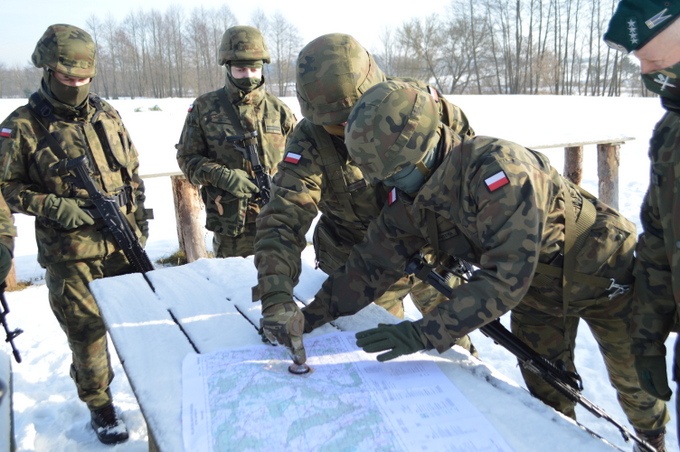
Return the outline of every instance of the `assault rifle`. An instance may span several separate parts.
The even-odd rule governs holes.
[[[9,312],[9,308],[6,301],[4,291],[5,293],[6,284],[4,281],[0,286],[0,304],[2,308],[2,311],[0,311],[0,321],[6,333],[6,337],[5,342],[9,343],[12,349],[14,358],[20,364],[22,360],[20,354],[13,341],[19,334],[23,333],[23,330],[17,329],[10,331],[7,324],[6,317]]]
[[[650,452],[656,452],[655,448],[637,436],[603,410],[581,394],[583,388],[580,376],[576,373],[567,371],[563,365],[556,365],[537,353],[509,331],[497,319],[479,328],[482,333],[490,338],[516,356],[521,366],[540,377],[568,399],[581,405],[592,414],[609,422],[618,428],[626,442],[632,440],[638,444],[641,451]],[[439,273],[419,255],[412,258],[407,265],[405,271],[409,275],[415,275],[420,279],[428,283],[449,299],[453,298],[453,289],[446,283],[447,278]],[[455,263],[452,267],[461,271],[456,275],[467,280],[471,274],[471,265],[461,260],[454,258]]]
[[[244,158],[250,162],[255,176],[255,183],[260,191],[259,196],[256,201],[258,205],[262,206],[269,202],[271,194],[272,179],[260,162],[258,151],[257,139],[258,135],[257,129],[241,135],[226,136],[227,141],[231,143],[244,155]],[[238,142],[243,142],[244,146],[236,144]]]
[[[65,168],[75,176],[76,185],[80,188],[86,190],[92,202],[122,251],[135,270],[143,274],[150,287],[155,290],[145,273],[154,269],[153,265],[127,220],[121,211],[115,199],[100,191],[91,177],[89,170],[89,162],[86,154],[67,161]]]

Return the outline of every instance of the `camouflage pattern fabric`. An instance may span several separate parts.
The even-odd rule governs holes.
[[[225,137],[243,134],[245,130],[257,130],[260,163],[272,174],[276,171],[276,165],[282,159],[286,140],[296,123],[296,118],[289,108],[279,99],[265,91],[264,84],[246,95],[229,83],[225,87],[197,98],[189,110],[179,142],[176,146],[178,163],[183,173],[192,184],[201,186],[201,193],[206,209],[206,228],[218,235],[217,242],[226,245],[217,247],[228,254],[218,254],[218,257],[245,256],[253,254],[254,222],[261,208],[251,199],[237,197],[212,185],[211,171],[221,167],[244,170],[254,179],[255,175],[250,164],[235,146],[243,144],[228,142]],[[237,115],[242,125],[234,125],[232,118]],[[235,109],[236,115],[231,113],[226,109]],[[225,95],[230,103],[224,103]]]
[[[680,112],[676,108],[667,112],[656,126],[650,143],[649,156],[651,163],[650,184],[641,208],[641,218],[643,230],[639,237],[636,251],[637,259],[635,270],[635,295],[632,334],[634,344],[633,354],[644,356],[664,356],[666,352],[664,343],[670,333],[680,331],[680,231],[680,170],[680,154],[678,150],[680,143]],[[680,381],[679,367],[680,357],[675,353],[674,377],[675,381]]]
[[[10,210],[2,195],[0,194],[0,243],[5,246],[12,252],[14,248],[14,237],[16,237],[16,229],[14,225],[14,219]]]
[[[270,63],[270,54],[263,36],[259,30],[253,27],[247,26],[237,26],[229,28],[223,35],[218,53],[219,56],[218,61],[218,65],[224,65],[234,60],[262,60],[266,63]]]
[[[564,190],[568,185],[543,155],[507,141],[486,137],[461,138],[442,125],[439,150],[442,161],[414,199],[404,197],[383,210],[377,220],[368,227],[365,240],[353,248],[345,267],[328,278],[312,303],[303,310],[308,324],[314,328],[340,316],[353,314],[368,304],[399,279],[408,260],[424,246],[437,241],[440,252],[466,260],[478,267],[468,282],[455,288],[453,298],[438,305],[416,323],[433,348],[443,353],[459,338],[518,307],[535,309],[565,325],[561,278],[545,277],[533,278],[538,262],[550,264],[563,252],[564,239],[565,209],[570,202],[578,212],[584,200],[577,190]],[[598,217],[576,259],[578,272],[622,281],[629,280],[633,262],[635,227],[631,222],[601,202],[594,201]],[[668,419],[665,406],[641,391],[636,383],[624,376],[621,383],[633,386],[625,398],[632,406],[624,407],[631,420],[644,430],[651,424],[664,424]],[[629,303],[615,299],[609,300],[608,291],[575,281],[568,313],[591,323],[590,314],[609,307],[607,303]],[[605,347],[615,343],[621,355],[606,360],[610,375],[627,374],[617,367],[630,362],[630,356],[622,342],[629,340],[626,327],[628,308],[613,309],[612,315],[622,315],[607,324],[607,328],[619,328],[599,336]],[[437,238],[429,237],[428,217],[435,218]],[[531,338],[530,345],[542,338]],[[562,348],[570,349],[571,345],[561,344]]]
[[[407,86],[394,81],[376,85],[361,98],[361,108],[354,108],[348,120],[345,141],[348,148],[352,150],[352,157],[366,175],[374,180],[383,180],[403,169],[412,165],[421,160],[427,151],[433,149],[438,141],[437,128],[439,117],[437,110],[438,104],[430,93],[421,90],[407,89],[394,90],[394,86]],[[389,117],[392,111],[408,111],[411,116]]]
[[[680,331],[680,224],[680,151],[680,103],[662,96],[662,103],[667,112],[654,129],[648,154],[651,164],[649,186],[641,207],[640,216],[643,230],[639,237],[636,251],[637,257],[635,270],[634,301],[631,333],[633,340],[633,355],[649,357],[665,357],[667,351],[664,344],[670,333]],[[673,362],[672,376],[676,384],[676,397],[680,390],[680,339],[676,338]],[[680,402],[676,401],[677,425],[680,429]],[[668,378],[664,374],[656,378]]]
[[[87,285],[92,280],[134,272],[134,270],[120,250],[104,258],[57,264],[48,266],[46,274],[46,283],[49,290],[49,299],[51,307],[62,329],[66,333],[73,358],[70,374],[76,385],[79,397],[92,410],[109,405],[112,401],[109,386],[114,376],[111,366],[106,337],[106,329],[97,304]]]
[[[46,281],[52,309],[67,337],[73,356],[71,374],[76,384],[80,398],[93,410],[111,403],[111,397],[108,387],[113,377],[106,342],[106,332],[97,305],[87,285],[92,279],[128,273],[133,270],[100,218],[92,225],[84,225],[71,230],[65,230],[44,216],[44,200],[49,195],[72,198],[89,199],[86,191],[75,187],[71,178],[57,170],[60,159],[48,145],[43,135],[46,128],[69,158],[87,155],[93,170],[93,178],[103,192],[113,196],[129,192],[127,205],[122,207],[137,236],[141,236],[140,228],[146,230],[146,215],[140,215],[145,200],[144,186],[138,175],[138,154],[118,113],[103,100],[95,123],[91,123],[96,111],[93,101],[89,102],[80,110],[55,101],[41,89],[39,95],[44,107],[52,108],[52,112],[41,124],[26,106],[18,108],[0,125],[0,164],[2,170],[2,193],[12,211],[35,216],[36,239],[38,247],[38,262],[47,269]],[[107,137],[108,146],[103,145],[94,127]],[[36,107],[32,99],[28,105]]]
[[[75,26],[63,24],[56,24],[48,27],[38,42],[31,58],[34,65],[39,68],[47,68],[74,77],[83,78],[94,77],[96,73],[96,45],[90,35],[85,31]]]
[[[321,213],[314,235],[315,247],[319,267],[329,274],[345,262],[351,248],[362,240],[370,222],[377,217],[387,199],[387,189],[380,184],[374,185],[366,181],[359,167],[349,159],[346,146],[340,137],[329,134],[321,125],[315,125],[305,117],[295,128],[286,147],[286,156],[279,166],[275,176],[271,200],[262,210],[257,220],[258,229],[255,250],[255,263],[258,269],[258,285],[252,290],[255,301],[280,292],[291,297],[301,271],[300,255],[307,245],[305,235],[320,211]],[[461,109],[442,98],[439,103],[441,121],[461,134],[474,135],[467,118]],[[383,301],[387,310],[401,309],[391,304],[394,299],[403,298],[402,288],[395,291]],[[406,81],[422,89],[428,89],[426,84],[412,79],[397,79]],[[339,162],[336,168],[330,168],[327,155],[335,156]],[[406,279],[399,284],[412,284]]]
[[[296,86],[298,100],[304,117],[318,125],[336,125],[345,122],[353,105],[366,90],[377,83],[384,81],[386,77],[373,58],[351,35],[332,33],[315,38],[301,50],[297,60]]]
[[[118,248],[110,233],[102,231],[105,223],[100,218],[92,225],[66,231],[43,215],[44,200],[49,193],[59,196],[88,199],[87,191],[75,187],[72,179],[55,171],[55,165],[61,160],[52,151],[41,134],[36,135],[35,131],[43,130],[26,105],[11,113],[0,126],[7,136],[0,136],[0,163],[2,170],[2,192],[11,211],[36,216],[36,238],[38,246],[38,261],[44,267],[57,263],[97,258],[110,254]],[[97,121],[110,139],[111,150],[106,152],[91,121],[96,109],[90,104],[78,110],[52,99],[41,89],[39,93],[42,99],[53,108],[53,121],[46,126],[70,159],[86,154],[93,169],[93,178],[103,191],[111,196],[122,194],[129,185],[129,203],[123,209],[137,236],[141,236],[140,226],[146,228],[146,217],[135,220],[136,209],[143,209],[145,199],[143,182],[138,175],[138,154],[117,112],[106,102],[102,101],[103,113],[98,116]],[[34,106],[32,99],[29,104]]]

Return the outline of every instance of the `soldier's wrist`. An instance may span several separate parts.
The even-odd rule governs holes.
[[[264,294],[261,301],[262,307],[262,312],[271,306],[284,303],[292,302],[294,303],[292,296],[290,294],[283,292],[277,292],[273,293]]]

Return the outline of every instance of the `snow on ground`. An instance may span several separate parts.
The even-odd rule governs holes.
[[[146,428],[140,411],[122,368],[113,350],[116,375],[112,387],[115,401],[130,429],[131,436],[128,442],[114,447],[101,445],[88,426],[89,412],[79,400],[69,375],[70,355],[65,338],[50,310],[42,270],[37,263],[32,218],[16,214],[19,236],[16,243],[15,260],[19,280],[35,282],[34,286],[19,292],[6,293],[11,310],[7,320],[11,328],[22,328],[25,332],[15,340],[23,358],[21,365],[13,362],[15,434],[19,451],[147,451]],[[657,99],[548,96],[449,96],[450,100],[464,110],[477,134],[503,137],[529,146],[625,136],[636,137],[621,148],[619,192],[619,209],[639,226],[639,207],[648,183],[647,147],[652,128],[664,113]],[[110,101],[121,113],[140,154],[140,174],[145,175],[177,171],[174,145],[179,137],[187,109],[193,99],[127,99]],[[151,222],[147,252],[153,260],[171,255],[178,246],[169,177],[145,178],[147,190],[147,207],[154,207],[155,220]],[[626,425],[625,418],[615,399],[615,392],[609,385],[598,348],[586,327],[580,329],[576,348],[577,364],[585,385],[584,395]],[[472,338],[483,360],[511,379],[522,382],[514,357],[476,331]],[[602,420],[594,417],[579,407],[577,411],[581,422],[625,451],[633,447],[623,441],[617,429]],[[595,146],[587,146],[584,151],[583,187],[597,194],[597,172]],[[26,100],[1,99],[0,118],[4,118]],[[561,149],[542,150],[560,171],[563,167],[563,153]],[[667,443],[670,450],[676,450],[677,436],[674,418],[668,425]],[[527,424],[526,431],[516,432],[530,441],[541,434]],[[504,416],[513,417],[513,406],[498,406]],[[288,104],[300,115],[296,100],[287,97]],[[480,377],[479,390],[484,392],[487,383]],[[673,350],[674,335],[667,341],[667,349]],[[674,413],[675,394],[669,405]],[[411,307],[408,315],[416,316],[415,310]],[[206,234],[208,248],[211,238]],[[672,357],[668,355],[669,369]]]

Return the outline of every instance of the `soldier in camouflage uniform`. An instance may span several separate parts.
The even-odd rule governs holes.
[[[680,68],[680,3],[657,0],[622,0],[612,18],[604,38],[609,45],[626,53],[632,52],[640,61],[643,82],[650,91],[659,94],[666,113],[655,128],[650,142],[649,157],[651,161],[650,184],[642,205],[640,217],[643,229],[637,244],[632,325],[633,349],[636,369],[643,389],[662,400],[670,400],[672,393],[668,384],[665,343],[670,333],[680,331]],[[674,357],[673,378],[680,386],[680,340],[676,340]],[[680,430],[680,404],[676,402],[677,423]]]
[[[104,324],[88,283],[95,279],[129,273],[134,271],[103,221],[97,214],[85,190],[76,187],[65,165],[71,159],[84,155],[88,156],[93,178],[102,191],[115,199],[143,244],[148,236],[148,220],[152,214],[144,206],[144,185],[138,175],[138,154],[118,113],[107,103],[89,92],[91,80],[96,74],[95,44],[88,32],[71,25],[57,24],[49,27],[37,43],[32,59],[35,66],[44,70],[40,89],[30,97],[28,104],[19,108],[7,117],[0,127],[0,161],[2,165],[2,192],[12,211],[34,216],[39,263],[45,268],[50,305],[68,340],[72,353],[71,375],[77,387],[79,396],[91,411],[91,424],[101,442],[114,444],[129,438],[125,425],[116,412],[109,387],[113,377]]]
[[[455,288],[453,298],[437,306],[420,321],[386,325],[357,334],[358,345],[370,352],[384,351],[377,359],[382,361],[425,349],[447,350],[459,338],[512,310],[512,331],[524,342],[552,361],[561,360],[574,372],[574,345],[579,319],[585,320],[600,345],[612,385],[616,388],[622,408],[636,429],[647,432],[661,429],[669,419],[665,405],[639,388],[627,328],[630,312],[635,226],[619,213],[562,178],[543,155],[507,141],[486,137],[461,137],[439,122],[436,103],[432,97],[400,82],[385,82],[371,88],[356,104],[348,120],[345,140],[351,157],[371,180],[382,180],[396,187],[397,196],[368,229],[365,240],[353,249],[345,267],[332,275],[324,284],[313,302],[303,310],[308,331],[338,317],[356,313],[401,277],[408,260],[429,243],[439,256],[454,255],[477,266],[469,281]],[[523,373],[528,387],[533,394],[567,415],[574,417],[574,404],[529,372]]]
[[[258,187],[253,181],[255,176],[250,163],[237,147],[245,144],[238,141],[228,141],[227,137],[242,135],[256,130],[260,162],[271,175],[275,172],[277,163],[281,161],[287,137],[295,125],[296,119],[291,110],[280,100],[265,90],[265,82],[262,73],[263,63],[270,63],[270,55],[260,30],[247,26],[234,26],[224,33],[219,52],[219,64],[227,67],[227,82],[224,87],[196,98],[189,110],[177,149],[177,160],[182,171],[192,184],[201,186],[201,193],[206,209],[206,228],[214,232],[213,249],[216,257],[247,256],[253,254],[253,244],[255,237],[255,220],[260,210],[257,200]]]
[[[14,220],[11,212],[5,201],[3,196],[0,193],[0,246],[0,273],[0,284],[4,281],[10,272],[12,264],[14,242],[14,238],[16,235],[16,230],[14,226]]]
[[[275,330],[295,317],[300,321],[302,317],[291,296],[301,270],[300,254],[307,245],[305,235],[320,210],[321,215],[315,229],[313,241],[319,268],[329,275],[344,264],[352,247],[363,239],[369,222],[377,217],[387,198],[388,191],[380,182],[375,184],[366,181],[360,170],[349,158],[343,139],[345,122],[353,104],[371,86],[387,79],[370,54],[351,36],[344,34],[328,34],[315,39],[305,46],[299,54],[297,64],[297,95],[304,118],[296,127],[287,145],[284,160],[280,163],[271,200],[258,217],[258,229],[255,250],[255,263],[258,269],[258,284],[253,291],[253,301],[262,300],[266,329]],[[437,302],[437,292],[426,284],[414,284],[413,278],[403,277],[381,297],[373,301],[398,317],[404,318],[402,299],[409,291],[421,312],[428,312]],[[438,98],[437,107],[441,120],[461,135],[474,135],[465,114],[443,98]],[[413,79],[401,79],[419,88],[437,94],[433,87]],[[467,336],[459,341],[460,345],[475,352]]]

